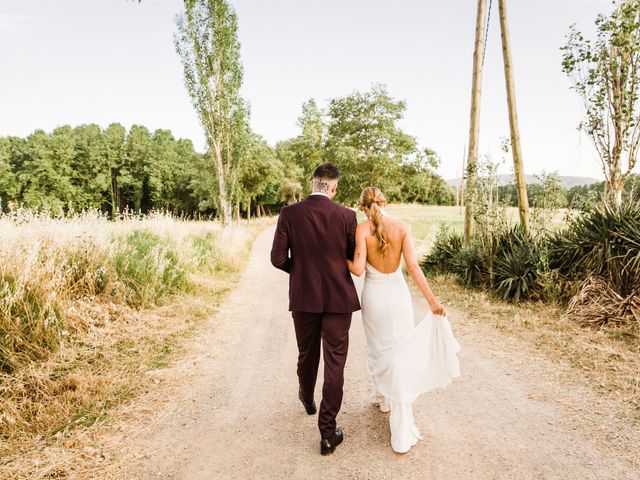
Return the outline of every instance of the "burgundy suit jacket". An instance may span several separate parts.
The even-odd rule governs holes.
[[[352,278],[349,272],[346,259],[353,260],[357,222],[355,212],[337,204],[324,195],[312,195],[303,201],[283,208],[280,213],[271,251],[271,262],[277,268],[289,273],[289,310],[318,313],[351,313],[360,309],[360,305]]]

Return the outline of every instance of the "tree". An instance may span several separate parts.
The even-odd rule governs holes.
[[[384,86],[376,85],[368,92],[356,92],[349,96],[330,100],[328,115],[312,98],[303,104],[302,114],[298,121],[301,131],[298,136],[278,143],[275,149],[277,158],[282,163],[282,178],[278,196],[279,203],[294,203],[308,192],[312,173],[316,166],[326,161],[330,161],[340,167],[343,174],[337,196],[340,201],[353,204],[357,201],[362,189],[369,185],[375,185],[384,190],[389,201],[412,202],[435,204],[452,204],[455,200],[452,190],[435,171],[439,163],[438,155],[430,149],[419,150],[415,138],[403,132],[398,125],[404,113],[405,104],[390,97]]]
[[[19,194],[20,186],[12,167],[12,157],[14,153],[13,150],[15,142],[15,138],[0,138],[0,212],[7,207],[8,202],[15,200]]]
[[[573,80],[573,88],[579,95],[584,105],[586,117],[579,127],[591,138],[601,161],[606,180],[606,193],[610,200],[620,205],[625,181],[635,167],[640,139],[640,109],[638,105],[638,89],[640,85],[640,2],[636,0],[626,0],[618,3],[610,16],[600,15],[596,18],[597,38],[594,42],[586,38],[572,25],[563,49],[563,71]]]
[[[275,151],[260,135],[252,134],[248,151],[240,169],[240,175],[238,185],[238,196],[244,206],[249,219],[252,202],[260,200],[263,202],[276,203],[277,199],[274,194],[282,183],[282,177],[283,173],[282,163],[277,159]],[[271,195],[264,196],[269,192]]]
[[[66,126],[57,128],[49,136],[43,130],[37,130],[27,138],[23,153],[24,157],[18,172],[18,179],[22,186],[21,191],[21,201],[27,208],[42,209],[48,209],[57,214],[72,206],[76,193],[71,180],[71,166],[75,152],[75,145],[72,129]]]
[[[176,50],[181,59],[184,71],[184,81],[194,107],[201,122],[213,161],[217,179],[219,209],[225,224],[231,223],[231,208],[233,180],[234,139],[239,118],[237,111],[247,109],[239,94],[243,73],[240,61],[240,45],[237,38],[237,17],[232,7],[224,0],[185,0],[185,11],[177,17],[177,31],[174,40]]]
[[[284,169],[284,182],[279,200],[287,204],[296,201],[299,196],[310,193],[310,182],[312,174],[315,168],[326,161],[327,151],[327,124],[324,117],[324,113],[317,105],[313,98],[302,105],[302,114],[297,121],[301,131],[299,136],[280,142],[276,146],[276,154]]]
[[[303,144],[298,137],[279,142],[275,148],[277,159],[282,163],[283,175],[282,183],[277,193],[277,203],[293,204],[302,197],[303,191],[303,184],[310,184],[311,176],[311,172],[306,172],[304,165],[304,155],[300,154]]]
[[[146,127],[139,125],[133,125],[129,131],[126,138],[122,166],[119,173],[120,177],[119,181],[121,189],[122,201],[123,205],[137,212],[141,211],[144,181],[144,166],[147,162],[151,140],[151,135],[149,131]]]
[[[105,156],[106,164],[105,172],[109,178],[108,200],[111,216],[115,217],[122,208],[120,186],[119,182],[120,178],[120,171],[124,155],[126,130],[120,123],[113,123],[108,126],[104,133]]]
[[[327,145],[327,158],[341,168],[343,174],[337,196],[343,202],[354,203],[358,198],[362,189],[369,185],[374,185],[384,191],[390,190],[398,184],[399,173],[402,163],[419,153],[416,139],[401,130],[397,123],[402,119],[406,104],[402,101],[397,101],[390,97],[385,87],[381,85],[374,85],[370,92],[356,92],[346,97],[331,99],[329,107],[329,122]]]
[[[455,192],[443,179],[432,170],[437,160],[433,151],[427,150],[424,157],[402,164],[400,171],[400,177],[402,180],[396,188],[398,190],[392,190],[389,195],[389,200],[407,203],[416,203],[430,205],[455,205]]]
[[[109,193],[111,188],[109,171],[107,165],[103,132],[98,124],[87,124],[74,128],[75,154],[72,164],[70,180],[74,187],[76,192],[75,200],[76,208],[80,209],[95,208],[99,209],[108,204]]]
[[[540,175],[535,175],[539,183],[528,185],[528,190],[530,198],[530,203],[532,207],[542,209],[550,209],[552,210],[566,206],[567,202],[567,191],[563,186],[559,175],[556,171],[548,173],[543,171]]]
[[[152,137],[144,126],[133,126],[128,134],[122,125],[115,123],[103,130],[95,123],[72,128],[68,126],[59,127],[49,134],[39,129],[26,139],[0,136],[0,208],[5,208],[8,200],[35,210],[48,210],[58,213],[67,212],[71,210],[96,209],[115,215],[128,207],[144,212],[154,208],[168,209],[177,213],[191,214],[198,209],[198,195],[190,181],[203,169],[200,155],[194,151],[192,141],[183,139],[175,140],[169,130],[157,130]]]
[[[144,199],[148,209],[164,209],[171,210],[173,206],[173,195],[176,187],[177,177],[182,166],[175,147],[175,140],[170,130],[158,129],[152,134],[148,152],[144,166],[145,190],[146,198]]]

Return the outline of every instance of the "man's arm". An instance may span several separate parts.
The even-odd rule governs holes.
[[[289,257],[289,239],[287,227],[287,222],[283,211],[282,210],[279,216],[272,247],[271,254],[271,262],[273,266],[288,273],[290,272],[291,260]]]
[[[348,228],[347,249],[346,256],[347,260],[353,261],[356,244],[356,233],[357,225],[356,212],[350,211],[348,222]]]

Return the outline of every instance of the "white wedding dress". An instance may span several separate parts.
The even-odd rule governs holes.
[[[433,389],[446,387],[460,372],[457,356],[460,346],[453,335],[447,318],[434,315],[430,312],[415,326],[411,296],[400,265],[394,273],[384,274],[367,263],[361,302],[363,323],[368,346],[367,363],[368,371],[372,376],[378,396],[384,397],[380,404],[381,411],[390,411],[391,444],[394,451],[401,453],[407,452],[422,437],[414,422],[412,404],[420,394]]]

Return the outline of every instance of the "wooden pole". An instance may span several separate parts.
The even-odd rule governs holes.
[[[463,214],[463,208],[465,204],[464,197],[465,183],[466,161],[467,152],[466,149],[466,144],[463,150],[462,165],[462,172],[460,180],[459,195],[459,199],[460,213]]]
[[[520,140],[518,117],[517,113],[512,61],[507,16],[506,0],[499,0],[499,13],[501,32],[504,67],[507,95],[512,150],[520,219],[521,224],[527,232],[529,228],[529,209],[527,191],[524,172]]]
[[[483,51],[486,33],[486,26],[487,7],[486,0],[478,0],[477,5],[477,11],[474,48],[470,119],[468,156],[467,167],[467,179],[466,190],[473,190],[475,185],[478,151],[480,109],[481,86],[482,80],[483,58]],[[465,214],[464,241],[467,246],[470,242],[473,233],[473,221],[471,205],[466,201]]]

